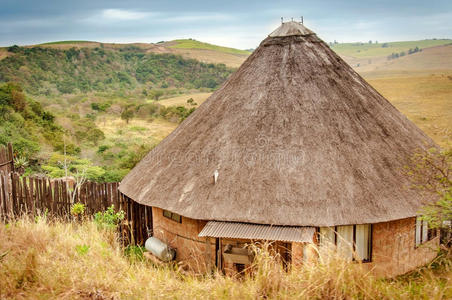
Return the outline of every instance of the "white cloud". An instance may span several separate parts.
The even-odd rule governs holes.
[[[138,20],[146,18],[152,15],[152,13],[148,12],[141,12],[128,10],[118,9],[103,9],[101,13],[101,17],[108,20],[116,20],[120,21],[129,20]]]
[[[190,14],[170,15],[168,15],[163,17],[158,21],[179,22],[194,22],[215,21],[229,21],[234,19],[235,18],[231,15],[214,13],[204,14],[199,14],[194,13]]]

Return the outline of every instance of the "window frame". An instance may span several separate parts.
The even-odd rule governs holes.
[[[356,253],[356,226],[359,225],[369,225],[368,251],[368,258],[366,259],[362,259],[361,262],[364,263],[368,263],[372,262],[373,247],[373,224],[354,224],[352,225],[342,225],[345,226],[353,226],[352,245],[352,249],[353,253]],[[338,243],[338,227],[340,226],[329,226],[331,227],[326,227],[324,228],[329,228],[333,231],[334,237],[334,246],[337,247]],[[320,235],[320,226],[317,231],[318,235],[319,245],[320,247],[322,242],[321,240],[322,238]],[[352,255],[352,261],[358,262],[357,261],[355,255]]]
[[[162,215],[166,218],[178,223],[182,223],[182,216],[178,214],[172,212],[168,210],[162,209]]]
[[[415,221],[414,228],[415,226],[414,235],[414,239],[415,249],[430,241],[434,239],[438,236],[437,230],[433,228],[431,228],[426,220],[422,220],[420,216],[416,216]],[[417,242],[418,231],[420,236],[419,243]],[[428,228],[424,237],[424,232],[425,228],[424,227]],[[420,226],[418,227],[418,221],[420,222]]]

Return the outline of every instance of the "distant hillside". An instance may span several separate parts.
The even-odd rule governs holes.
[[[331,48],[340,55],[344,56],[348,56],[358,58],[367,58],[381,56],[387,56],[396,53],[407,52],[411,49],[415,49],[417,47],[421,49],[431,47],[442,45],[452,44],[452,39],[427,39],[429,40],[409,41],[378,43],[373,42],[371,43],[337,43],[339,44],[330,43]]]
[[[445,45],[426,48],[419,52],[409,55],[405,55],[395,59],[381,58],[383,59],[374,59],[369,62],[365,60],[361,61],[360,66],[355,69],[366,76],[371,75],[384,75],[390,72],[394,74],[399,73],[405,74],[419,72],[446,70],[452,70],[452,44],[450,45]]]
[[[27,92],[33,94],[47,95],[60,93],[69,94],[79,91],[84,93],[92,91],[109,91],[128,90],[143,86],[151,88],[182,87],[189,89],[210,88],[217,88],[234,71],[223,64],[206,64],[193,59],[186,59],[179,55],[166,53],[160,54],[148,53],[139,47],[127,45],[116,49],[105,49],[101,47],[89,48],[75,48],[63,49],[39,46],[33,47],[10,47],[6,50],[8,54],[0,62],[0,82],[14,81],[20,83]]]
[[[244,55],[249,55],[250,53],[249,51],[232,48],[224,47],[206,43],[191,39],[182,39],[178,40],[175,40],[164,44],[171,48],[182,49],[195,49],[212,50],[225,53]]]
[[[66,50],[73,48],[81,49],[82,48],[101,48],[105,50],[118,50],[126,48],[131,48],[146,53],[152,53],[161,54],[165,53],[179,55],[189,59],[196,59],[202,62],[206,63],[225,64],[226,66],[236,68],[240,66],[241,64],[251,52],[246,50],[242,50],[214,45],[190,39],[177,40],[155,43],[132,43],[128,44],[110,43],[103,43],[92,41],[58,41],[45,43],[37,45],[26,46],[27,48],[36,47],[36,46],[55,49]],[[9,55],[6,48],[0,48],[0,60]]]

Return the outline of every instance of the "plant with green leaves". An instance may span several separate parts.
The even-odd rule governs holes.
[[[82,216],[85,212],[86,207],[85,206],[83,203],[78,202],[73,204],[72,203],[71,210],[71,215],[78,218],[78,217]]]
[[[14,159],[14,166],[16,171],[20,174],[24,174],[25,170],[29,165],[29,162],[27,158],[23,156],[19,156],[15,158]]]
[[[124,211],[120,210],[116,212],[114,208],[114,205],[109,206],[105,212],[99,212],[95,213],[94,218],[95,223],[100,227],[102,228],[109,229],[116,229],[116,228],[120,222],[124,219],[125,215]]]
[[[88,252],[90,248],[90,246],[88,245],[76,245],[75,248],[78,254],[82,256],[82,255],[86,255]]]
[[[437,196],[437,200],[427,204],[421,210],[422,219],[426,220],[432,228],[442,228],[447,231],[451,230],[450,225],[446,225],[452,221],[452,149],[442,151],[436,148],[432,148],[427,151],[415,154],[412,158],[409,166],[406,167],[406,173],[415,187],[426,193]]]
[[[144,259],[144,254],[146,251],[146,250],[143,246],[133,245],[132,244],[127,246],[126,246],[124,250],[124,254],[129,260],[133,262],[136,261],[143,261]]]

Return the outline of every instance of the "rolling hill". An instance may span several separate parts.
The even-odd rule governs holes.
[[[108,49],[97,47],[66,48],[67,43],[56,43],[49,46],[61,45],[65,47],[23,47],[13,46],[6,49],[8,55],[0,61],[0,82],[14,81],[20,83],[28,93],[39,95],[85,93],[93,91],[111,91],[132,90],[136,88],[166,88],[171,87],[192,89],[207,88],[217,88],[234,71],[223,64],[208,64],[169,53],[158,53],[148,52],[138,47],[128,45],[113,49]]]
[[[92,41],[59,41],[27,46],[25,47],[44,47],[65,50],[72,48],[102,48],[106,50],[112,50],[131,49],[146,53],[154,53],[159,54],[166,53],[170,54],[181,55],[185,58],[190,59],[196,59],[202,62],[207,63],[224,64],[230,67],[235,68],[239,67],[250,53],[249,51],[219,46],[202,42],[192,39],[180,39],[171,41],[154,43],[132,43],[128,44],[110,43],[103,43]],[[7,48],[0,48],[0,59],[7,57]]]

